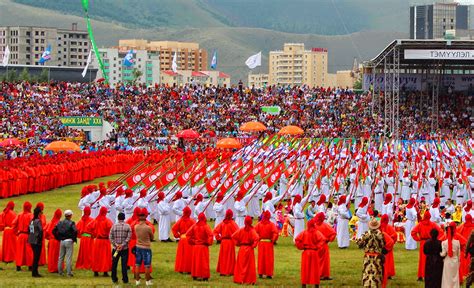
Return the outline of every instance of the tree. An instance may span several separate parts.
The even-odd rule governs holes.
[[[133,83],[135,86],[139,80],[139,79],[143,74],[144,73],[136,68],[134,68],[132,72],[133,79]]]
[[[25,66],[19,76],[19,80],[24,81],[30,81],[30,77],[31,78],[28,70]]]
[[[354,82],[353,88],[356,89],[362,89],[362,82],[360,78],[358,79]]]
[[[10,82],[14,82],[18,80],[18,78],[17,71],[15,69],[11,69],[11,71],[10,69],[6,75],[6,80]]]
[[[49,73],[48,69],[44,68],[43,68],[39,76],[38,77],[38,82],[48,82],[49,78]]]

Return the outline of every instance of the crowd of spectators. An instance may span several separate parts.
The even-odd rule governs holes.
[[[45,142],[66,138],[76,138],[84,136],[82,131],[64,126],[58,116],[87,116],[101,117],[116,127],[108,140],[97,144],[83,143],[85,150],[116,149],[155,149],[158,145],[157,139],[176,135],[181,130],[191,128],[203,134],[210,132],[218,137],[238,136],[241,123],[255,120],[264,123],[272,132],[286,125],[297,125],[303,128],[307,137],[342,137],[381,136],[384,128],[383,118],[371,109],[372,97],[370,93],[356,94],[350,90],[338,89],[299,87],[282,87],[270,86],[264,89],[244,88],[221,88],[186,85],[180,88],[158,85],[153,87],[122,85],[113,87],[100,83],[86,84],[61,82],[41,83],[18,82],[14,83],[0,83],[0,138],[28,139],[26,148],[15,150],[15,156],[23,156],[41,149]],[[420,101],[420,94],[406,93],[400,97],[401,136],[405,139],[454,138],[472,137],[474,121],[472,108],[474,104],[473,96],[453,95],[441,96],[439,102],[439,129],[431,132],[431,101]],[[261,106],[279,105],[283,111],[276,116],[262,112]],[[126,143],[118,143],[117,139],[127,139]]]

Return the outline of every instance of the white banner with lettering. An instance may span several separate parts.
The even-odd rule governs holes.
[[[405,49],[404,52],[404,58],[408,60],[416,60],[424,59],[431,60],[474,60],[474,50],[459,50],[437,49]]]

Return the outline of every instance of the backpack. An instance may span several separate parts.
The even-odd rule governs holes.
[[[65,222],[64,221],[60,221],[54,228],[52,232],[55,239],[59,241],[64,240],[65,235],[66,236],[68,228]]]

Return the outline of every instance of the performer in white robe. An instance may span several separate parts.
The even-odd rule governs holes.
[[[415,207],[414,206],[416,202],[416,198],[411,198],[409,201],[408,205],[406,207],[406,218],[407,220],[405,224],[405,239],[406,237],[405,248],[408,250],[416,250],[417,248],[417,242],[412,238],[411,233],[412,230],[416,224],[417,220],[417,212]]]
[[[433,202],[429,210],[431,216],[430,221],[431,221],[439,225],[440,225],[442,221],[440,212],[439,208],[440,202],[440,198],[436,197]]]
[[[376,210],[380,212],[381,212],[383,203],[384,196],[383,191],[384,193],[384,180],[380,178],[378,179],[376,179],[377,183],[375,184],[374,193],[374,200],[375,204],[374,205]]]
[[[100,207],[99,201],[102,195],[102,193],[105,195],[106,194],[106,190],[104,187],[103,192],[99,190],[98,189],[92,192],[87,199],[89,203],[86,204],[91,207],[91,216],[92,218],[96,218],[97,217],[99,213]]]
[[[250,194],[249,194],[244,197],[244,193],[239,192],[237,195],[234,205],[235,213],[236,217],[235,221],[239,228],[243,228],[245,225],[244,220],[245,222],[245,218],[247,215],[247,209],[246,204],[249,200],[252,195]]]
[[[368,199],[367,197],[363,197],[357,209],[356,216],[359,218],[356,236],[357,239],[361,238],[361,237],[364,233],[368,231],[368,224],[370,220],[370,216],[368,213]]]
[[[410,189],[411,180],[409,176],[409,172],[407,169],[404,173],[402,178],[401,179],[401,197],[403,200],[404,201],[409,201],[409,200],[411,196],[411,187]]]
[[[123,187],[119,187],[117,190],[115,198],[114,205],[117,215],[119,214],[117,213],[125,213],[123,203],[125,199],[125,191]]]
[[[337,242],[339,248],[345,248],[349,247],[350,243],[349,227],[348,223],[351,218],[350,212],[347,206],[346,199],[346,195],[340,195],[337,206]]]
[[[322,213],[326,214],[326,197],[323,193],[319,198],[317,202],[316,203],[316,213]]]
[[[363,197],[371,198],[372,194],[372,188],[373,180],[371,176],[369,175],[367,175],[367,176],[363,182],[362,185],[362,189]]]
[[[451,198],[451,191],[450,187],[453,183],[452,179],[451,178],[451,174],[448,170],[445,174],[441,188],[440,199],[441,197],[441,205],[444,206],[447,200],[447,199]]]
[[[216,216],[215,225],[214,223],[214,228],[218,226],[225,218],[226,211],[224,208],[226,207],[222,203],[224,199],[224,194],[222,193],[218,193],[216,197],[216,200],[213,206],[213,209]]]
[[[435,196],[435,188],[437,181],[435,177],[434,170],[430,173],[430,176],[428,177],[427,186],[429,197],[429,204],[432,204],[434,200]],[[428,201],[427,202],[428,204]]]
[[[328,177],[325,173],[326,173],[325,169],[322,173],[323,174],[321,180],[321,191],[326,197],[327,199],[330,195],[330,181]]]
[[[453,194],[456,198],[456,204],[464,205],[466,197],[467,192],[466,191],[466,186],[462,179],[463,178],[458,178],[457,182],[453,190]]]
[[[158,202],[157,209],[157,213],[159,218],[158,221],[158,230],[159,232],[158,239],[163,242],[171,242],[170,236],[171,222],[171,213],[172,209],[171,208],[170,201],[173,196],[169,195],[169,196],[165,198],[165,194],[162,191],[158,193],[158,197],[157,202]]]
[[[386,193],[394,195],[395,191],[395,182],[394,171],[392,170],[390,170],[385,178],[385,182],[387,186],[387,190]]]
[[[174,221],[176,222],[181,218],[183,214],[183,210],[186,206],[185,200],[183,199],[183,195],[181,191],[178,191],[174,196],[171,201],[172,201],[172,210],[175,217]]]
[[[128,219],[133,216],[133,211],[135,207],[134,202],[135,204],[136,198],[137,197],[134,197],[133,191],[130,189],[126,189],[125,192],[125,197],[122,203],[123,209],[126,216],[126,219]]]
[[[297,236],[302,232],[303,232],[305,224],[303,207],[304,203],[306,203],[307,200],[310,195],[308,194],[303,200],[299,194],[294,197],[292,207],[294,219],[294,230],[293,237],[295,240]]]
[[[391,224],[393,221],[394,214],[393,207],[393,198],[392,194],[386,194],[385,197],[384,202],[382,206],[382,213],[381,215],[387,214],[387,215],[389,218]]]
[[[280,202],[281,199],[283,198],[284,194],[281,195],[277,197],[273,197],[273,195],[271,192],[267,192],[263,200],[262,210],[265,211],[269,211],[271,216],[270,221],[275,224],[277,224],[276,218],[275,215],[275,205]]]

